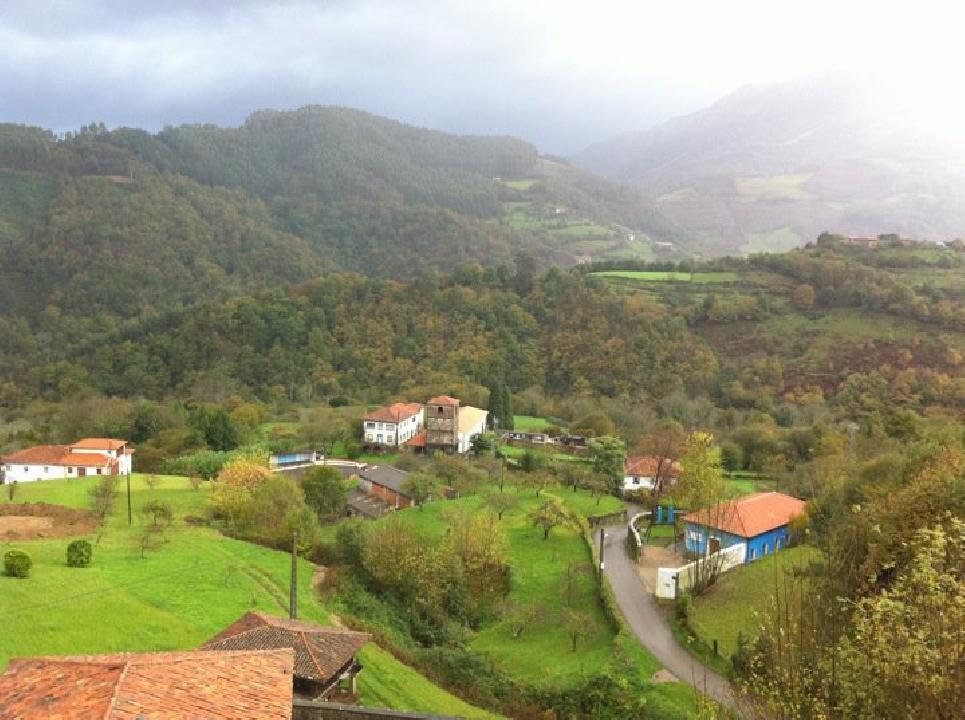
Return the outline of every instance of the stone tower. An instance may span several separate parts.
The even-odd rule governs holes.
[[[426,431],[426,441],[425,450],[428,455],[438,450],[450,454],[457,452],[458,448],[459,408],[460,400],[447,396],[442,395],[431,399],[427,402],[425,423]]]

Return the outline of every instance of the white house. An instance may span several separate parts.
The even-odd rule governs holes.
[[[678,462],[650,456],[643,456],[639,457],[627,457],[625,464],[625,471],[623,483],[623,494],[641,490],[653,490],[659,477],[664,486],[672,485],[680,475],[681,467]]]
[[[459,408],[458,413],[458,444],[457,451],[460,453],[467,453],[472,447],[472,442],[473,438],[485,432],[488,414],[487,411],[471,406],[464,406]]]
[[[91,475],[127,475],[131,473],[133,449],[128,447],[127,441],[107,438],[85,438],[71,445],[46,445],[23,449],[0,458],[3,482],[28,482],[40,480],[79,477]]]
[[[396,448],[417,435],[424,426],[423,406],[419,403],[395,403],[367,413],[363,418],[363,443],[367,445],[378,445]]]

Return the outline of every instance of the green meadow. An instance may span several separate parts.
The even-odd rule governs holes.
[[[255,609],[284,616],[288,609],[290,555],[226,537],[212,529],[188,525],[184,517],[203,515],[209,486],[194,491],[184,477],[161,477],[153,490],[139,474],[132,477],[133,525],[128,527],[124,483],[119,483],[114,512],[99,533],[88,538],[95,544],[92,566],[82,569],[66,567],[65,550],[70,538],[10,542],[0,538],[0,554],[14,547],[28,551],[35,562],[28,580],[0,576],[0,613],[5,619],[4,633],[0,633],[0,670],[13,656],[194,649],[247,611]],[[470,717],[491,717],[438,687],[372,643],[359,654],[365,670],[358,679],[363,704]],[[14,502],[47,502],[83,508],[96,477],[77,480],[47,481],[20,485]],[[170,504],[176,519],[166,533],[167,543],[142,555],[135,542],[144,521],[139,509],[154,498]],[[325,625],[330,616],[310,588],[314,567],[306,561],[299,561],[299,616]]]

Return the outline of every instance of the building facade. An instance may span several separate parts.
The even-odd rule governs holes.
[[[23,482],[80,477],[91,475],[129,475],[132,471],[133,449],[129,447],[127,441],[108,438],[84,438],[71,445],[46,445],[23,449],[0,458],[0,467],[3,483]]]
[[[423,406],[418,403],[395,403],[367,413],[363,418],[363,445],[390,448],[397,448],[415,436],[423,429]]]

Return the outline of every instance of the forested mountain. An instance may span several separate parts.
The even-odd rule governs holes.
[[[641,232],[672,234],[673,230],[638,193],[540,156],[532,146],[514,138],[459,137],[413,127],[345,108],[308,107],[292,112],[261,111],[252,115],[241,127],[183,126],[154,134],[127,128],[110,131],[98,124],[60,138],[38,128],[0,124],[0,300],[7,311],[33,323],[40,312],[90,316],[106,313],[117,320],[228,296],[242,289],[287,285],[334,270],[405,279],[467,263],[512,265],[515,254],[526,251],[541,265],[573,263],[576,251],[558,242],[544,227],[517,227],[504,221],[506,199],[516,192],[502,182],[525,176],[533,197],[605,224],[618,223]]]
[[[669,121],[647,131],[625,135],[588,148],[574,158],[578,164],[617,181],[633,183],[656,200],[661,211],[684,228],[698,251],[710,254],[786,249],[809,241],[825,230],[863,236],[894,232],[919,239],[942,240],[965,235],[965,152],[959,138],[928,127],[929,117],[937,108],[911,105],[909,101],[868,78],[839,74],[814,76],[779,84],[744,87],[701,111]]]

